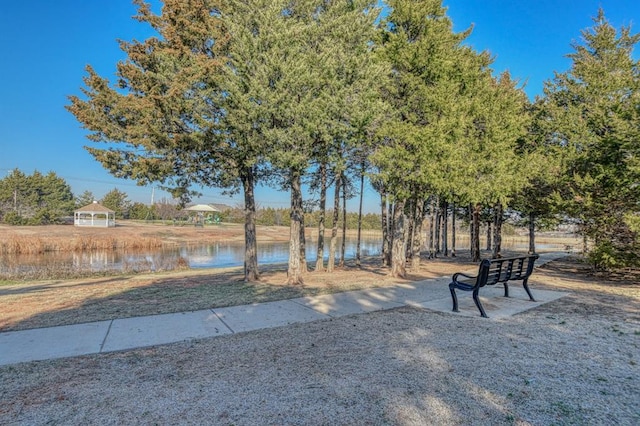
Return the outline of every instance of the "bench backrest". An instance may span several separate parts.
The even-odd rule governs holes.
[[[478,281],[479,287],[486,285],[493,285],[501,282],[505,282],[511,280],[523,280],[529,277],[533,271],[534,263],[539,256],[537,255],[528,255],[528,256],[494,259],[490,260],[486,259],[482,261],[478,276]]]

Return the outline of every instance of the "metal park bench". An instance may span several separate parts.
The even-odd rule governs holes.
[[[485,260],[481,262],[477,276],[472,276],[461,273],[455,273],[449,286],[453,301],[453,311],[458,313],[458,302],[455,290],[471,291],[473,295],[473,299],[480,312],[482,317],[488,318],[479,299],[478,293],[481,288],[487,285],[494,285],[502,282],[504,286],[504,296],[509,298],[509,292],[508,281],[521,281],[525,290],[529,296],[531,301],[535,301],[528,286],[528,279],[533,271],[535,261],[540,256],[536,255],[528,255],[526,256]]]

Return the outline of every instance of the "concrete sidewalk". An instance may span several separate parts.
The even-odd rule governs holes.
[[[172,343],[186,340],[221,336],[264,328],[276,327],[406,306],[413,306],[456,315],[480,317],[470,295],[462,293],[459,298],[459,313],[451,313],[452,302],[448,287],[449,276],[408,284],[263,303],[179,313],[116,319],[82,324],[0,333],[0,365],[101,353]],[[510,286],[510,298],[504,298],[502,287],[484,289],[481,293],[481,300],[490,319],[498,320],[562,297],[567,293],[532,289],[537,302],[531,302],[522,287],[515,284]],[[564,256],[564,252],[543,254],[537,262],[537,266]]]

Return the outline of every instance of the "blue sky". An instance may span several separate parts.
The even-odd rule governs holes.
[[[75,195],[89,189],[98,199],[113,188],[126,192],[133,201],[150,202],[152,187],[138,187],[133,182],[112,178],[82,147],[91,143],[85,137],[86,133],[72,115],[64,109],[70,95],[79,95],[85,66],[90,63],[101,76],[113,79],[116,63],[124,58],[116,40],[146,39],[151,33],[148,27],[131,19],[136,10],[129,0],[33,0],[29,1],[4,1],[0,18],[0,45],[3,51],[0,67],[0,177],[17,168],[29,174],[36,170],[45,173],[52,171],[67,180]],[[496,58],[493,67],[496,73],[509,70],[514,78],[526,83],[525,90],[531,99],[542,92],[543,81],[552,79],[554,71],[563,72],[571,65],[565,55],[572,52],[571,43],[580,40],[580,30],[590,27],[599,7],[604,9],[607,17],[616,28],[631,24],[634,32],[640,32],[640,0],[444,0],[456,31],[461,31],[473,24],[474,30],[467,42],[478,50],[488,50]],[[289,194],[259,187],[256,194],[258,206],[285,207],[289,206]],[[222,195],[220,190],[206,188],[198,202],[240,204],[242,196],[230,197]],[[378,195],[368,187],[365,192],[365,211],[378,212]],[[169,195],[155,190],[155,201]],[[357,211],[357,200],[349,204],[349,210]]]

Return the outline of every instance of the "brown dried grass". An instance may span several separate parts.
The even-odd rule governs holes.
[[[41,254],[47,252],[65,252],[95,250],[113,250],[118,249],[139,250],[143,250],[162,247],[164,244],[162,239],[154,237],[145,237],[120,235],[116,237],[107,235],[103,236],[99,235],[77,236],[71,238],[65,237],[11,235],[0,242],[0,254],[6,255],[27,254]]]

